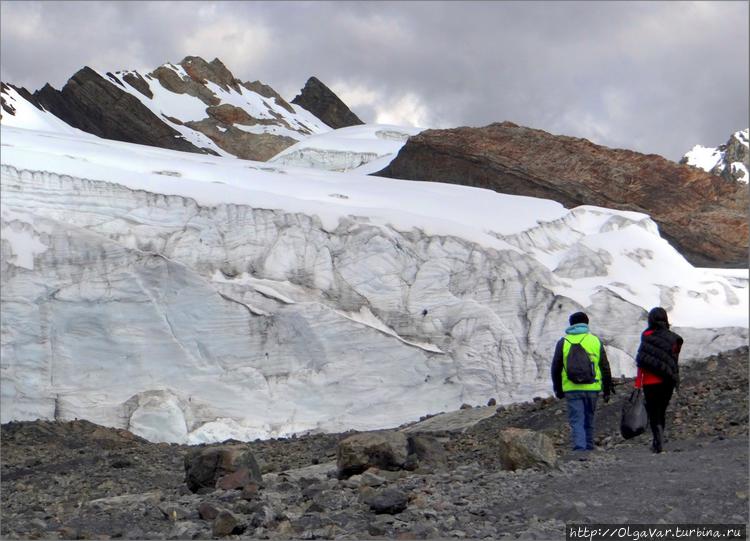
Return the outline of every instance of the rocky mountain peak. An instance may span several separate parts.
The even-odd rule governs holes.
[[[104,138],[183,151],[228,155],[246,159],[265,161],[311,134],[328,131],[326,124],[308,112],[292,106],[270,86],[259,81],[241,82],[218,57],[209,62],[198,56],[186,56],[179,64],[168,62],[147,73],[129,70],[110,72],[101,72],[86,66],[77,71],[59,91],[48,84],[35,93],[14,91],[14,99],[26,100],[72,127]],[[12,116],[13,104],[3,96],[3,108],[6,115]],[[23,128],[23,121],[14,121]]]
[[[705,147],[701,145],[696,145],[682,157],[679,163],[688,165],[702,169],[710,173],[721,177],[730,182],[741,182],[748,183],[750,176],[748,169],[750,165],[750,129],[746,129],[735,132],[731,135],[726,143],[717,147]]]
[[[329,126],[335,129],[351,126],[364,124],[335,93],[317,78],[313,76],[308,79],[300,94],[293,99],[291,103],[301,106],[315,115]]]
[[[220,86],[225,90],[233,89],[237,92],[240,92],[239,87],[240,82],[218,58],[214,58],[211,62],[206,62],[203,58],[196,56],[187,56],[179,63],[193,80],[201,84],[205,84],[208,80]]]

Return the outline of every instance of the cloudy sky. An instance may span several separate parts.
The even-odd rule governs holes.
[[[187,55],[221,59],[238,79],[265,81],[290,100],[313,74],[333,89],[365,121],[433,127],[480,126],[503,119],[555,133],[584,137],[609,146],[629,148],[677,159],[695,144],[719,145],[734,131],[748,127],[748,2],[739,2],[359,2],[4,2],[0,3],[0,78],[33,90],[48,82],[59,88],[84,64],[106,71],[125,69],[151,70],[166,61],[177,62]]]

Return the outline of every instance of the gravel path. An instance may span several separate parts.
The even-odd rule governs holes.
[[[599,447],[585,462],[569,457],[564,402],[546,399],[506,408],[489,418],[467,409],[471,427],[459,422],[462,432],[433,432],[444,439],[450,465],[445,471],[411,472],[372,472],[345,480],[336,479],[333,461],[338,441],[350,433],[322,435],[247,443],[261,463],[265,483],[255,495],[243,496],[240,491],[216,490],[207,494],[192,494],[185,485],[183,460],[188,446],[149,443],[125,431],[101,427],[85,421],[12,423],[2,426],[0,468],[2,496],[1,538],[66,539],[205,539],[214,537],[213,521],[202,519],[198,511],[201,504],[230,512],[237,520],[239,537],[276,539],[449,538],[501,539],[506,538],[563,539],[566,522],[632,523],[748,523],[748,349],[744,348],[686,368],[681,393],[669,410],[667,452],[657,456],[649,452],[647,434],[626,442],[617,435],[618,412],[627,392],[621,392],[599,411]],[[502,471],[495,443],[499,429],[517,425],[545,432],[555,441],[560,461],[556,467],[544,470]],[[374,512],[376,499],[384,510],[402,504],[397,511]]]

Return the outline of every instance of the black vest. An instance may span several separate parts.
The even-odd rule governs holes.
[[[683,340],[680,336],[664,327],[655,328],[650,335],[643,334],[636,358],[637,366],[678,385],[679,381],[678,353],[674,350],[680,351],[677,345],[681,346]]]

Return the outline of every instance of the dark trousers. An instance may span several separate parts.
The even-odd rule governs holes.
[[[652,448],[657,452],[661,452],[663,445],[663,437],[665,426],[665,416],[667,408],[673,393],[674,387],[673,383],[670,382],[666,383],[643,385],[645,404],[653,436]]]

